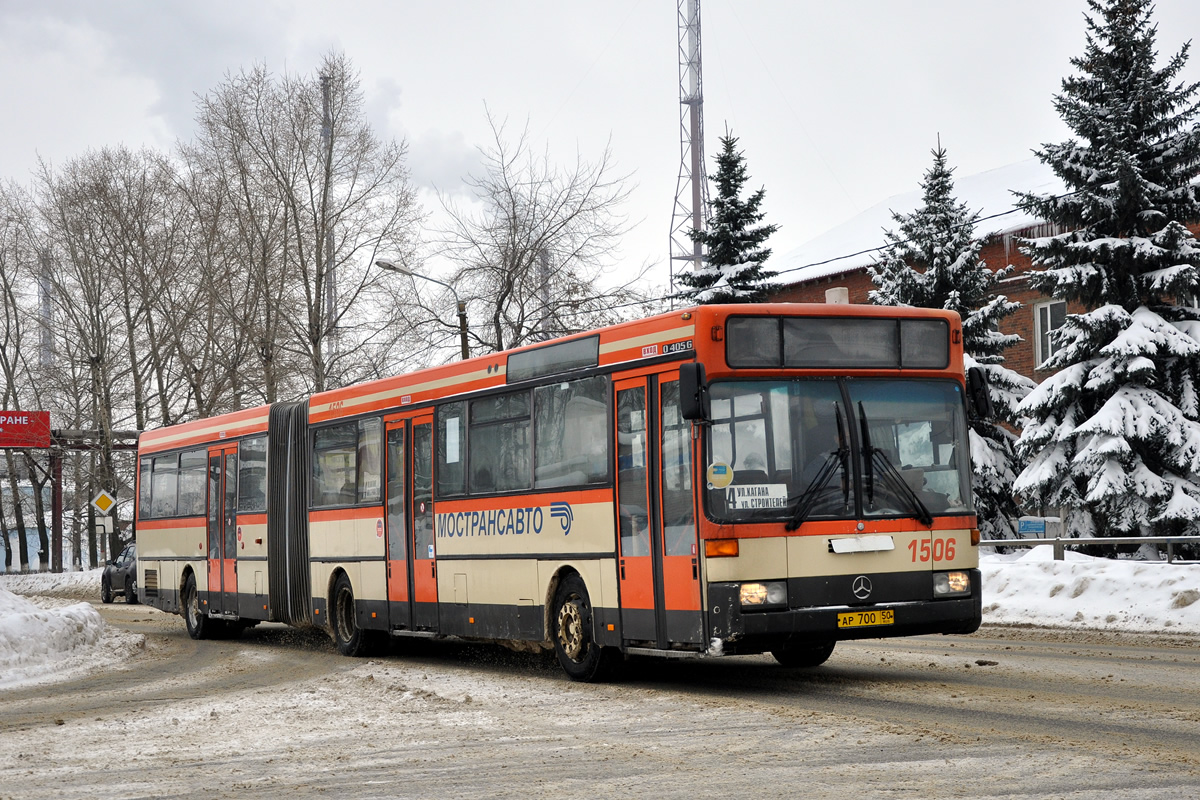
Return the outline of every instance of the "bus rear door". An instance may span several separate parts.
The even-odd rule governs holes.
[[[207,503],[208,577],[208,612],[230,615],[237,615],[237,574],[236,559],[237,537],[236,513],[237,479],[237,448],[235,444],[209,448]]]

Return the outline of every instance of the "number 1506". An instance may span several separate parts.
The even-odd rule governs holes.
[[[951,537],[946,539],[936,538],[929,540],[911,541],[908,546],[913,562],[927,562],[931,560],[935,562],[953,560],[955,556],[955,549],[956,539]]]

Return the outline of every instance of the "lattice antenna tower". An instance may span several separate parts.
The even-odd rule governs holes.
[[[677,271],[701,269],[705,257],[702,245],[692,241],[687,232],[691,230],[705,231],[708,214],[708,183],[705,169],[702,100],[700,0],[678,0],[678,47],[680,94],[680,124],[681,158],[670,238],[670,292],[675,295],[675,275]]]

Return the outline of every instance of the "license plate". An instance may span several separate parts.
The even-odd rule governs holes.
[[[838,628],[864,627],[890,625],[894,624],[894,610],[890,609],[851,612],[838,614]]]

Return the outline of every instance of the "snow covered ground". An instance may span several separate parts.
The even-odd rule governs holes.
[[[1006,555],[981,555],[984,583],[984,624],[1026,624],[1106,630],[1200,634],[1200,565],[1096,558],[1066,550],[1064,561],[1053,561],[1052,546],[1045,545]]]
[[[984,580],[984,622],[1125,631],[1200,634],[1200,566],[1099,559],[1067,551],[1066,561],[1054,562],[1049,545],[1006,555],[985,555],[980,559]],[[78,597],[99,597],[100,570],[76,573],[25,575],[0,575],[0,688],[23,684],[59,680],[116,665],[144,646],[144,636],[109,627],[98,612]]]
[[[20,684],[51,682],[116,665],[145,646],[144,636],[109,627],[95,608],[87,602],[79,602],[78,597],[91,595],[98,598],[101,570],[74,573],[0,576],[0,689]]]

